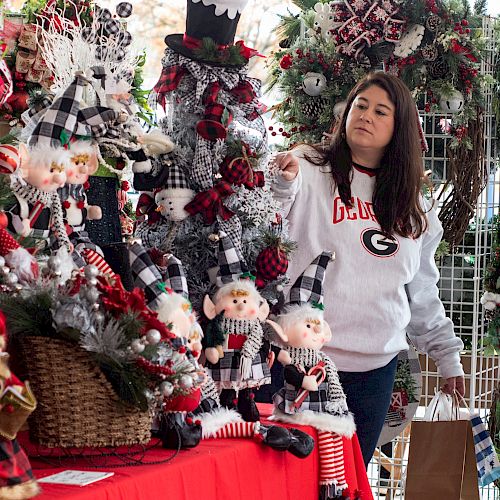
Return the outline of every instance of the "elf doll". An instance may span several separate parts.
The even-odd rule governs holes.
[[[254,400],[254,390],[271,382],[270,367],[273,357],[269,341],[265,339],[262,324],[267,323],[275,330],[278,336],[282,336],[281,328],[276,324],[268,320],[269,306],[259,293],[251,279],[242,279],[250,274],[243,259],[227,234],[222,231],[219,234],[219,260],[218,283],[220,287],[212,301],[209,296],[205,296],[203,307],[205,315],[210,321],[204,343],[207,371],[213,379],[220,392],[221,405],[230,408],[236,407],[245,421],[254,422],[259,420],[259,413]]]
[[[327,265],[332,259],[332,253],[325,251],[316,258],[291,287],[288,301],[277,321],[287,337],[284,348],[280,351],[277,358],[284,366],[285,386],[275,394],[272,420],[314,426],[318,431],[320,466],[320,500],[344,498],[342,494],[347,487],[345,476],[343,458],[343,436],[351,438],[355,431],[354,419],[347,406],[346,398],[339,380],[337,370],[332,360],[321,351],[323,345],[331,339],[332,333],[329,326],[324,320],[323,305],[323,283]]]
[[[7,344],[6,322],[4,314],[0,311],[0,435],[0,500],[19,500],[35,497],[39,492],[39,488],[33,476],[30,464],[27,457],[17,441],[16,436],[29,415],[36,408],[36,402],[28,384],[24,384],[9,370],[7,362],[8,354],[4,351]]]
[[[212,379],[205,370],[205,380],[201,388],[199,404],[196,408],[184,404],[182,413],[177,405],[176,412],[172,411],[172,401],[166,398],[161,421],[157,423],[165,448],[191,447],[197,445],[200,438],[254,438],[273,449],[280,451],[287,451],[300,458],[305,458],[313,451],[314,440],[307,434],[297,429],[263,425],[259,422],[245,422],[236,410],[221,407],[217,387]],[[157,310],[159,319],[170,327],[182,345],[186,347],[186,355],[196,369],[201,369],[197,361],[201,346],[200,341],[203,335],[188,297],[187,282],[181,262],[174,255],[166,255],[164,264],[161,268],[166,279],[161,287],[157,281],[149,283],[162,291],[153,302],[153,307]],[[144,284],[148,275],[155,275],[154,265],[145,250],[134,244],[131,249],[134,254],[132,266],[132,271],[138,285],[137,277],[142,274],[140,281]]]
[[[66,231],[74,248],[72,256],[75,263],[79,268],[87,265],[92,260],[98,259],[101,264],[105,264],[104,257],[99,246],[93,243],[85,229],[86,220],[99,220],[103,216],[100,206],[88,205],[85,191],[88,187],[88,179],[98,168],[97,147],[88,140],[77,140],[71,142],[69,146],[70,162],[66,170],[66,184],[58,190],[63,210],[63,214]],[[55,249],[59,246],[57,240],[52,239],[52,248]]]

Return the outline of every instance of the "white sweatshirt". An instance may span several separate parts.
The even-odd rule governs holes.
[[[439,297],[437,285],[439,274],[434,261],[434,255],[443,231],[435,210],[427,212],[428,229],[420,238],[414,239],[397,236],[394,241],[384,239],[373,211],[372,198],[375,182],[374,173],[354,168],[351,186],[353,208],[346,208],[336,191],[332,195],[332,178],[326,167],[316,167],[303,158],[303,152],[297,150],[293,152],[300,160],[300,173],[292,182],[278,176],[272,187],[275,196],[282,204],[284,215],[289,220],[289,237],[298,243],[298,249],[293,253],[288,272],[291,285],[318,254],[325,250],[335,251],[336,259],[327,268],[324,285],[325,317],[332,329],[333,337],[324,349],[341,371],[362,372],[383,367],[402,350],[408,349],[406,332],[418,348],[434,359],[443,378],[464,375],[459,356],[464,344],[454,333],[452,321],[446,317],[444,308]]]

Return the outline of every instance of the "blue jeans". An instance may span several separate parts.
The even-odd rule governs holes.
[[[386,366],[366,372],[339,372],[340,380],[347,398],[347,403],[350,410],[354,415],[357,428],[357,434],[366,467],[372,457],[382,430],[385,418],[389,408],[397,365],[397,355]]]

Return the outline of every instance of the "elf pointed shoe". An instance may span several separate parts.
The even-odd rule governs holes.
[[[239,392],[237,406],[238,411],[246,422],[257,422],[260,418],[260,414],[256,405],[253,392],[249,389],[244,389]]]
[[[291,443],[288,451],[294,455],[299,458],[306,458],[313,451],[315,442],[313,438],[308,434],[298,429],[294,428],[289,428],[288,430],[291,436]]]
[[[291,435],[287,429],[283,427],[275,426],[267,426],[261,425],[258,432],[262,437],[262,442],[273,449],[279,451],[287,451],[289,448],[292,441]]]
[[[344,494],[344,488],[340,488],[334,484],[320,484],[319,500],[345,500],[351,497],[348,492],[346,497]]]
[[[202,434],[201,424],[189,416],[186,417],[183,413],[177,412],[164,412],[160,418],[160,422],[159,437],[161,438],[163,447],[169,449],[182,449],[191,448],[197,446],[201,440]]]

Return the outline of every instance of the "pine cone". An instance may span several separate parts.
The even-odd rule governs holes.
[[[427,64],[427,71],[430,76],[435,79],[440,79],[444,77],[448,74],[449,70],[449,65],[445,60],[441,58]]]
[[[310,97],[307,102],[303,105],[302,110],[302,114],[309,120],[316,120],[326,108],[327,104],[326,100],[320,97]]]

